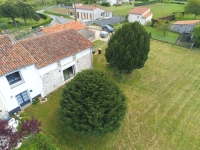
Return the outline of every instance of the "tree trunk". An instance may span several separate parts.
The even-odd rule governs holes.
[[[165,34],[166,34],[164,31],[164,36],[165,38]]]
[[[76,1],[74,0],[74,18],[76,22],[77,20],[76,7]]]
[[[17,26],[17,24],[15,18],[11,18],[13,22],[13,25],[14,23],[16,28]]]
[[[24,17],[23,19],[25,24],[27,25],[26,18]]]

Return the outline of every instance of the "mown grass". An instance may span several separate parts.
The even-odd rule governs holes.
[[[49,101],[43,104],[32,105],[24,111],[30,115],[35,115],[42,123],[42,130],[61,150],[74,150],[78,149],[87,150],[93,150],[134,149],[153,149],[157,150],[164,149],[198,149],[200,146],[199,138],[200,122],[199,116],[200,112],[200,91],[199,93],[200,85],[199,77],[200,78],[200,49],[191,50],[160,42],[155,41],[151,41],[151,49],[148,60],[143,68],[138,70],[134,70],[131,74],[127,74],[125,80],[121,83],[117,83],[124,92],[128,99],[127,103],[128,107],[127,113],[119,130],[104,137],[88,137],[70,132],[65,125],[63,125],[59,116],[59,101],[61,97],[62,89],[61,88],[47,96]],[[109,74],[115,79],[116,70],[108,66],[103,53],[98,55],[94,55],[94,69],[99,69]],[[104,54],[105,45],[102,49]]]

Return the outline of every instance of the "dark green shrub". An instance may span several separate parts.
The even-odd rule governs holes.
[[[109,7],[110,5],[110,3],[108,2],[102,2],[101,5],[104,6]]]
[[[32,100],[32,104],[38,104],[39,103],[39,99],[37,98],[36,98]]]
[[[0,23],[0,27],[2,30],[6,29],[6,24],[4,23]]]
[[[46,20],[36,25],[32,26],[32,29],[45,25],[51,23],[52,19],[48,16],[47,15],[38,13],[40,16],[42,18]],[[47,19],[45,19],[45,18],[46,18]]]

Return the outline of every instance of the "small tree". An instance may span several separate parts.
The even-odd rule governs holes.
[[[195,41],[194,46],[200,48],[200,25],[198,25],[194,27],[193,31],[193,35],[195,39]]]
[[[36,13],[33,17],[34,20],[37,21],[37,24],[38,22],[41,18],[39,14]]]
[[[27,25],[27,24],[26,20],[29,19],[33,18],[36,14],[35,10],[31,7],[32,6],[27,3],[21,2],[23,1],[18,1],[17,4],[17,8],[18,8],[20,13],[20,17],[23,19],[25,24]]]
[[[165,20],[158,20],[154,25],[155,28],[161,31],[164,35],[164,37],[165,37],[167,33],[168,33],[170,28],[170,24]]]
[[[105,52],[105,56],[107,61],[111,66],[115,66],[120,70],[127,70],[129,74],[131,71],[135,69],[139,69],[143,67],[145,63],[148,58],[148,54],[150,50],[150,37],[151,37],[150,33],[146,32],[142,25],[137,22],[133,22],[135,23],[127,23],[125,24],[112,35],[108,43],[108,46]]]
[[[187,2],[185,8],[185,12],[188,13],[196,15],[195,16],[195,20],[196,18],[196,16],[200,15],[200,0],[187,0]]]
[[[180,20],[183,16],[183,14],[181,13],[175,13],[175,18],[176,20]]]
[[[124,95],[116,85],[110,78],[109,76],[104,73],[100,71],[94,70],[86,70],[77,74],[74,79],[67,84],[66,85],[62,93],[61,106],[61,111],[62,119],[66,125],[68,127],[74,131],[84,134],[93,135],[103,135],[109,132],[111,132],[119,128],[121,120],[124,118],[126,110],[126,104],[125,102],[126,98]]]
[[[13,22],[13,25],[14,23],[17,28],[16,20],[14,19],[20,17],[20,12],[17,7],[16,4],[17,3],[10,2],[7,2],[3,3],[0,7],[1,11],[0,9],[0,15],[6,18],[11,18]]]

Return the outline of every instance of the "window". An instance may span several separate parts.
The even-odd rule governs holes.
[[[30,99],[27,91],[25,91],[21,93],[17,95],[16,94],[16,98],[21,107],[25,106],[26,104],[30,103]]]
[[[6,76],[7,79],[10,85],[12,85],[22,80],[22,79],[19,72],[15,72],[11,74]]]
[[[74,66],[72,66],[64,70],[63,71],[64,81],[65,81],[70,78],[74,76],[75,72],[74,74]]]

